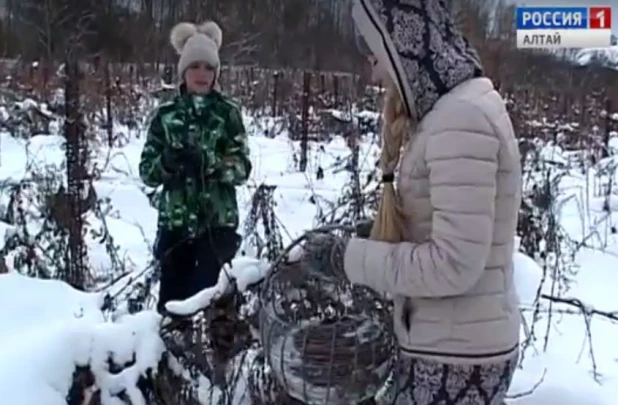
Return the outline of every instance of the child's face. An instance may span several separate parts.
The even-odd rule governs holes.
[[[185,81],[188,92],[195,94],[206,94],[210,92],[213,87],[216,72],[214,68],[203,62],[196,62],[189,66],[185,73]]]

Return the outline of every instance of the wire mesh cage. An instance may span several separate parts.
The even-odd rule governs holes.
[[[260,335],[266,358],[278,382],[288,395],[308,405],[339,404],[358,404],[374,397],[388,378],[395,358],[395,340],[392,333],[391,318],[386,304],[367,288],[352,287],[349,283],[326,280],[305,270],[302,263],[285,263],[274,266],[265,282],[261,294],[260,325]]]

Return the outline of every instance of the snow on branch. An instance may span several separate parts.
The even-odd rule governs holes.
[[[125,392],[132,404],[139,405],[146,404],[144,397],[137,387],[140,377],[146,375],[149,370],[156,370],[165,348],[162,340],[159,336],[160,318],[155,312],[144,312],[122,319],[118,323],[100,325],[94,335],[92,353],[89,363],[95,377],[96,386],[100,389],[102,404],[113,403],[111,399],[120,393]],[[116,364],[124,364],[133,362],[132,366],[127,367],[117,374],[112,374],[109,369],[109,363],[110,355]]]
[[[213,287],[204,290],[185,300],[179,301],[171,301],[166,304],[166,309],[173,314],[184,316],[191,316],[210,306],[216,300],[232,290],[233,283],[240,292],[245,291],[248,287],[261,281],[265,276],[270,266],[267,261],[244,256],[233,260],[231,266],[225,265],[220,274],[217,284]]]
[[[148,403],[144,393],[140,388],[140,381],[156,372],[165,351],[165,345],[160,335],[161,316],[153,311],[144,311],[137,314],[126,316],[113,323],[106,322],[83,328],[83,324],[74,330],[71,336],[75,367],[74,384],[67,397],[68,404],[81,403],[89,404],[114,405],[126,403],[120,399],[126,400],[133,405],[144,405]]]

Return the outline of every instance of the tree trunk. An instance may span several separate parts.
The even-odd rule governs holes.
[[[67,193],[71,217],[69,223],[69,247],[65,264],[66,268],[63,279],[75,288],[83,290],[85,286],[86,265],[85,261],[86,251],[83,235],[83,216],[82,202],[84,194],[84,182],[86,175],[85,165],[86,161],[86,154],[84,138],[84,126],[82,121],[80,101],[80,89],[79,82],[80,78],[79,63],[76,57],[68,56],[65,66],[66,71],[65,94],[65,122],[67,179]]]

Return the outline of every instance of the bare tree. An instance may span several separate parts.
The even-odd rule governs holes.
[[[84,225],[83,216],[86,211],[84,200],[87,194],[85,185],[88,180],[87,164],[88,156],[87,141],[85,135],[86,130],[82,112],[80,82],[82,78],[80,59],[83,58],[84,38],[87,32],[88,22],[93,18],[91,14],[72,9],[70,0],[65,5],[67,10],[71,10],[66,18],[70,19],[75,24],[65,47],[65,123],[64,128],[66,140],[67,184],[67,199],[71,216],[69,226],[69,248],[67,252],[65,281],[77,288],[84,289],[86,285],[86,276],[88,272],[87,257],[87,250],[84,239]]]

